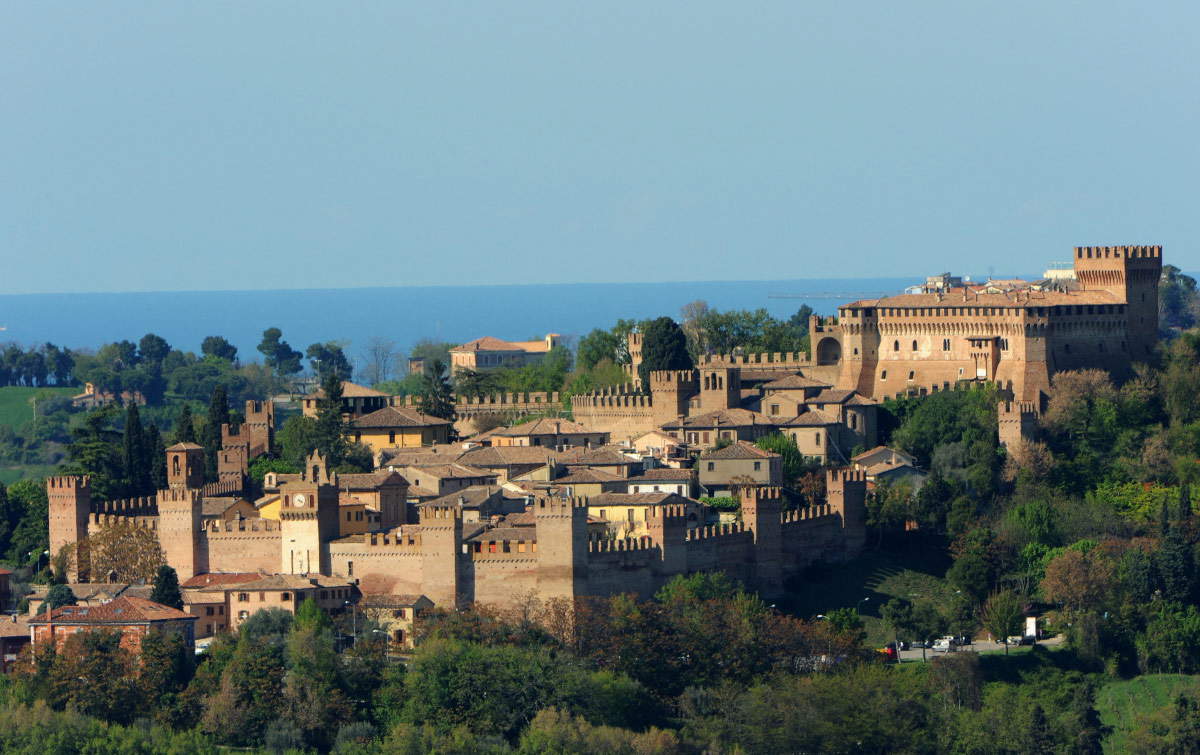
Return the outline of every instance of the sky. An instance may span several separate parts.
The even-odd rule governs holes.
[[[113,2],[6,2],[0,8],[0,293],[154,291],[585,282],[749,280],[923,275],[945,270],[1037,273],[1078,245],[1163,243],[1166,263],[1198,270],[1196,184],[1200,171],[1200,57],[1195,50],[1200,4],[1192,2],[723,2],[295,2]]]

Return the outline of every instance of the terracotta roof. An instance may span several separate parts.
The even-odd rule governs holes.
[[[536,528],[522,527],[510,527],[500,526],[482,530],[468,537],[463,538],[464,542],[482,542],[507,540],[514,541],[536,542]]]
[[[454,348],[450,349],[450,352],[501,351],[526,351],[515,343],[489,336],[485,336],[473,340]]]
[[[382,397],[389,398],[390,394],[385,393],[357,384],[347,381],[342,381],[343,398]],[[318,388],[316,391],[305,396],[305,398],[312,399],[319,399],[324,397],[324,393],[322,388]]]
[[[95,606],[64,606],[52,610],[49,616],[44,614],[29,620],[30,625],[49,623],[62,624],[140,624],[160,621],[193,620],[197,618],[177,609],[137,597],[119,597],[109,602]]]
[[[453,424],[448,420],[424,414],[413,409],[388,406],[349,422],[352,428],[362,428],[419,427],[447,425]]]
[[[682,422],[676,421],[665,424],[665,428],[721,428],[755,426],[771,426],[779,424],[777,420],[765,415],[745,409],[735,408],[734,409],[720,410],[692,417],[685,418]]]
[[[780,390],[831,387],[830,383],[803,376],[799,374],[793,374],[773,380],[764,384],[762,388]]]
[[[781,455],[759,448],[753,444],[746,441],[738,441],[728,446],[715,450],[708,451],[700,455],[701,460],[720,460],[781,458]]]
[[[851,461],[860,461],[870,456],[881,453],[885,453],[900,456],[911,460],[913,457],[905,452],[883,445],[880,445],[851,457]]]
[[[15,638],[20,637],[28,640],[30,637],[29,618],[14,615],[11,617],[0,617],[0,638]]]
[[[166,448],[165,451],[197,450],[195,449],[203,450],[203,447],[197,444],[188,442],[180,442]]]
[[[825,412],[815,409],[810,409],[795,417],[781,421],[780,425],[783,427],[820,427],[841,424],[837,419]]]
[[[662,492],[651,492],[649,493],[603,493],[588,498],[588,507],[634,505],[657,505],[667,503],[677,503],[681,504],[694,502],[692,500],[674,493]]]
[[[515,426],[496,430],[494,435],[505,437],[518,437],[538,435],[603,434],[570,420],[551,418],[539,418]]]
[[[258,573],[207,573],[193,576],[180,584],[181,588],[195,588],[225,584],[236,584],[256,580],[265,575]]]
[[[692,479],[694,472],[692,469],[678,469],[662,467],[645,470],[641,475],[629,477],[628,481],[632,484],[638,483],[644,481],[687,481]]]
[[[553,482],[557,484],[587,484],[621,482],[627,478],[605,471],[582,467],[573,468],[569,474],[555,479]]]
[[[425,595],[409,594],[381,594],[375,593],[363,596],[358,605],[362,607],[396,608],[403,607],[414,607],[420,604],[428,603],[433,604]]]
[[[604,446],[590,449],[574,448],[558,453],[558,460],[565,465],[625,466],[637,463],[635,460],[626,455],[622,449],[610,446]]]
[[[399,473],[388,469],[384,469],[368,473],[337,473],[338,488],[361,490],[367,490],[390,484],[406,484],[407,480]]]
[[[422,506],[426,505],[439,506],[456,505],[468,508],[473,508],[481,506],[490,499],[501,493],[501,488],[497,486],[482,486],[476,485],[423,502]]]
[[[220,589],[232,589],[250,591],[287,590],[303,590],[327,587],[350,587],[349,583],[342,580],[315,575],[310,577],[306,576],[286,574],[263,576],[253,581],[233,585],[204,588],[209,590]]]
[[[532,512],[527,511],[525,512],[516,512],[506,515],[503,520],[505,524],[511,527],[532,527],[536,525],[536,515]]]
[[[419,480],[418,476],[437,479],[492,478],[498,477],[496,473],[487,469],[470,466],[456,462],[450,462],[437,465],[425,465],[414,469],[410,476]]]
[[[487,467],[509,466],[515,464],[546,464],[555,458],[554,453],[549,449],[542,447],[514,446],[506,447],[494,447],[475,448],[466,452],[459,457],[459,462],[476,466]]]

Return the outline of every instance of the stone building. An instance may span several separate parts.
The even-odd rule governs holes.
[[[456,347],[450,349],[451,371],[455,372],[466,369],[478,371],[487,369],[504,368],[517,368],[540,363],[547,353],[560,344],[560,335],[552,333],[546,335],[543,340],[522,342],[511,342],[489,336],[476,339]]]
[[[196,617],[179,610],[146,599],[133,597],[119,597],[109,602],[92,606],[62,606],[28,620],[34,648],[50,645],[60,648],[68,637],[81,632],[105,630],[120,632],[121,646],[136,653],[140,652],[143,638],[151,632],[177,632],[182,635],[188,648],[194,648]]]

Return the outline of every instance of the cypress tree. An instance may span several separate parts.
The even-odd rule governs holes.
[[[421,412],[428,415],[452,421],[455,417],[455,410],[453,396],[453,391],[445,374],[446,370],[443,361],[434,359],[427,367],[421,378],[421,388],[419,393],[421,400]]]
[[[639,367],[639,375],[643,391],[649,392],[649,372],[659,370],[684,370],[693,368],[693,361],[687,349],[687,338],[681,327],[672,319],[664,316],[651,321],[646,327],[643,334],[642,362]]]
[[[168,565],[161,565],[158,570],[153,581],[153,590],[150,597],[152,601],[178,609],[182,609],[183,603],[177,572]]]
[[[161,434],[156,424],[152,423],[145,428],[144,447],[148,455],[147,464],[149,471],[150,480],[153,490],[161,490],[167,488],[167,474],[165,454],[165,445]]]
[[[1188,484],[1184,483],[1180,488],[1178,503],[1179,513],[1178,518],[1181,523],[1185,523],[1189,521],[1192,515],[1192,506],[1190,502],[1190,492]]]
[[[322,396],[318,402],[315,432],[316,449],[325,456],[330,469],[334,469],[344,461],[348,449],[345,437],[346,427],[342,414],[342,406],[343,390],[341,377],[334,371],[328,373],[322,383]]]
[[[214,482],[217,478],[217,462],[221,444],[221,426],[230,422],[227,392],[224,386],[219,385],[214,388],[208,412],[207,423],[204,429],[204,441],[206,468],[206,479]]]
[[[125,492],[129,496],[137,496],[147,494],[150,488],[150,471],[148,461],[149,455],[145,446],[145,431],[141,423],[137,402],[131,402],[126,411],[122,456]]]
[[[174,443],[196,443],[195,424],[190,404],[185,403],[177,420],[174,435]]]

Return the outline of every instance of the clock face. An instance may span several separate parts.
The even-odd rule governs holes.
[[[298,494],[294,496],[294,505],[298,507],[304,506],[306,502],[306,497],[302,494]]]

